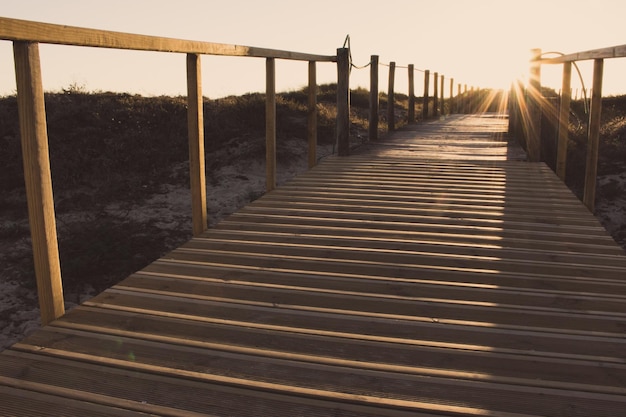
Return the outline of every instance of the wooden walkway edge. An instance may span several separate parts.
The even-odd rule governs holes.
[[[524,153],[505,139],[506,120],[493,114],[450,117],[400,130],[386,141],[367,144],[350,157],[329,159],[225,219],[221,223],[0,354],[0,415],[15,416],[196,416],[573,416],[615,417],[626,413],[626,256],[596,220],[545,164],[526,162]]]

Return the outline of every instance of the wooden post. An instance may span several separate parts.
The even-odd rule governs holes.
[[[317,92],[316,69],[316,61],[309,61],[308,74],[308,79],[309,83],[308,88],[307,124],[308,150],[308,165],[309,169],[313,168],[317,163]]]
[[[444,94],[445,76],[443,75],[440,76],[441,81],[440,92],[440,101],[441,115],[444,116],[445,116],[445,111]]]
[[[414,83],[414,64],[408,64],[408,86],[409,90],[408,99],[408,123],[411,124],[415,123],[415,106]]]
[[[475,89],[473,85],[470,89],[469,100],[469,113],[471,114],[475,113]]]
[[[512,137],[514,136],[516,131],[517,117],[517,111],[516,109],[518,100],[514,81],[511,85],[510,90],[508,94],[508,106],[507,104],[508,110],[508,134]]]
[[[422,111],[424,120],[428,118],[429,116],[429,88],[430,74],[430,70],[425,70],[424,77],[424,86],[423,103],[423,107]]]
[[[349,118],[349,74],[350,70],[349,55],[349,48],[339,48],[337,51],[337,65],[338,71],[337,94],[337,147],[339,156],[348,156],[350,151],[349,134],[350,119]]]
[[[585,184],[583,202],[588,209],[593,213],[595,209],[595,198],[597,174],[597,167],[599,140],[601,121],[602,89],[604,59],[594,59],[593,83],[589,123],[589,130],[587,154],[585,178]]]
[[[275,58],[266,58],[266,191],[269,192],[275,189],[276,185],[276,99],[275,76]]]
[[[462,85],[459,83],[457,86],[457,94],[455,102],[456,112],[459,113],[463,113],[462,100],[463,100],[462,93]]]
[[[454,78],[451,78],[450,81],[450,90],[449,113],[451,114],[456,112],[454,108],[454,103],[453,99],[454,95]]]
[[[532,51],[528,97],[527,101],[529,118],[528,118],[526,132],[526,138],[528,158],[530,162],[539,162],[541,158],[540,152],[541,148],[540,142],[541,140],[541,86],[540,82],[541,74],[541,65],[538,61],[541,56],[541,49],[533,49]]]
[[[187,54],[187,61],[188,125],[190,172],[190,183],[192,203],[192,230],[194,236],[198,236],[207,230],[206,176],[205,167],[204,134],[203,109],[203,100],[201,82],[201,59],[200,55],[194,54]]]
[[[566,171],[566,166],[568,142],[569,138],[568,132],[570,104],[571,100],[571,78],[572,62],[565,62],[563,66],[563,70],[561,95],[559,115],[557,155],[556,168],[557,174],[561,180],[565,181]]]
[[[36,278],[42,325],[46,325],[65,313],[56,228],[46,120],[38,43],[14,42],[14,52],[17,94],[25,182]]]
[[[438,87],[439,79],[438,74],[436,71],[434,74],[434,81],[433,102],[433,116],[438,118],[439,114],[439,102],[438,104],[439,96]]]
[[[467,84],[464,84],[463,104],[463,113],[468,114],[469,112],[469,106],[468,89]]]
[[[390,62],[389,69],[388,94],[387,115],[388,131],[390,132],[395,130],[395,94],[394,90],[395,76],[395,62]]]
[[[369,109],[369,140],[378,140],[379,109],[379,75],[378,71],[379,67],[379,56],[372,54],[370,64],[370,86]]]

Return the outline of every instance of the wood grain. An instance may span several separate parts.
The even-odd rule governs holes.
[[[453,115],[443,120],[406,128],[384,140],[361,147],[349,157],[332,157],[256,201],[0,354],[0,411],[21,417],[57,405],[66,415],[130,415],[148,413],[160,415],[279,416],[538,416],[584,415],[606,417],[619,415],[626,405],[626,256],[588,211],[544,164],[519,161],[519,151],[502,139],[507,120],[489,115]],[[456,144],[437,153],[441,137]]]

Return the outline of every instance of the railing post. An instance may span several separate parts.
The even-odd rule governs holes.
[[[25,185],[26,189],[34,262],[42,326],[65,314],[64,304],[53,197],[44,97],[38,43],[14,42],[14,52],[17,93]]]
[[[587,154],[585,178],[585,184],[583,202],[588,209],[593,213],[595,209],[595,200],[597,173],[599,138],[601,122],[602,88],[604,59],[594,59],[594,65],[592,95],[589,122],[589,132]]]
[[[308,72],[308,94],[307,117],[308,156],[308,165],[309,169],[314,167],[317,163],[317,92],[316,69],[316,61],[309,61]]]
[[[454,99],[453,101],[454,95],[454,78],[451,78],[450,81],[450,87],[449,114],[451,114],[455,113],[454,104]]]
[[[462,94],[462,87],[460,83],[457,86],[457,94],[455,102],[456,113],[463,113],[462,102],[463,99]]]
[[[370,62],[370,86],[369,109],[369,140],[378,140],[379,109],[379,56],[372,54]]]
[[[464,84],[463,103],[463,112],[464,114],[468,114],[469,112],[469,104],[468,89],[467,84]]]
[[[414,83],[414,64],[408,64],[408,90],[409,88],[408,95],[408,124],[415,124],[415,106]]]
[[[433,116],[438,118],[439,114],[439,96],[438,87],[439,79],[438,72],[434,72],[434,81],[433,102]]]
[[[429,88],[430,74],[430,70],[425,70],[424,75],[424,83],[423,106],[422,111],[423,115],[423,119],[425,120],[429,118]]]
[[[275,71],[275,58],[266,58],[266,191],[269,192],[276,188],[276,104]]]
[[[339,156],[348,156],[350,151],[349,134],[350,119],[349,118],[349,75],[350,71],[349,52],[349,48],[339,48],[337,51],[337,67],[338,71],[337,94],[337,147]]]
[[[559,111],[558,136],[556,170],[558,177],[565,182],[566,171],[567,151],[569,137],[568,133],[570,104],[571,100],[571,78],[572,62],[565,62],[563,65],[563,70],[561,96]]]
[[[203,107],[203,100],[201,84],[201,59],[200,55],[194,54],[187,54],[187,60],[188,124],[189,150],[190,170],[190,183],[192,203],[192,229],[194,236],[200,236],[207,228],[206,182],[205,165],[204,136]]]
[[[394,89],[395,77],[395,62],[390,62],[389,67],[388,93],[387,113],[387,117],[388,131],[390,132],[395,130],[395,93]]]
[[[539,61],[541,54],[541,49],[533,49],[532,51],[529,86],[527,102],[529,115],[527,123],[526,133],[528,158],[530,162],[539,162],[541,158],[540,152],[541,148],[540,142],[541,138],[541,85],[540,81],[541,77],[541,65]]]
[[[440,101],[441,115],[445,117],[445,111],[444,94],[445,76],[441,74],[440,79],[441,84],[440,87]]]

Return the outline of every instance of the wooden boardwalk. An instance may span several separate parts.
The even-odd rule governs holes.
[[[350,158],[332,158],[237,212],[201,237],[196,238],[0,354],[0,416],[129,416],[150,414],[168,416],[565,416],[609,417],[626,416],[626,257],[597,221],[544,164],[523,162],[524,154],[503,137],[507,120],[488,115],[457,116],[404,129],[383,143],[366,145]]]

